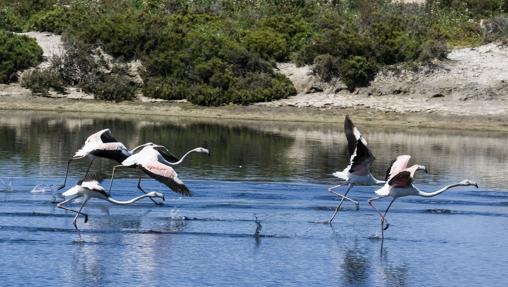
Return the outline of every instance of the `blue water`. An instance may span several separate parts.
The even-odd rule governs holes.
[[[402,133],[363,128],[376,156],[375,174],[382,175],[388,159],[399,153],[411,152],[415,160],[428,166],[432,173],[418,175],[416,184],[425,190],[431,190],[466,177],[477,180],[482,188],[460,188],[433,198],[406,197],[396,201],[388,216],[390,224],[381,250],[379,216],[366,204],[376,187],[355,187],[349,194],[361,202],[358,212],[347,202],[332,226],[320,223],[329,218],[337,200],[325,190],[336,182],[329,174],[347,164],[340,126],[289,126],[281,124],[165,122],[155,119],[142,126],[134,119],[108,119],[49,114],[16,114],[0,112],[0,218],[0,281],[2,286],[506,286],[505,276],[508,265],[508,199],[506,180],[506,135],[469,133],[447,134],[425,131]],[[182,198],[149,178],[142,181],[146,190],[164,192],[167,200],[163,206],[156,206],[148,200],[129,206],[116,206],[97,200],[90,201],[85,210],[90,216],[88,223],[77,220],[83,235],[80,239],[72,224],[73,215],[57,208],[54,203],[60,196],[51,186],[61,184],[66,160],[90,132],[109,126],[120,140],[134,138],[140,141],[171,142],[173,152],[180,154],[189,148],[206,142],[212,151],[212,158],[198,156],[176,170],[193,192],[194,197]],[[127,171],[115,181],[113,197],[127,199],[142,194],[135,189],[137,181],[134,171]],[[68,187],[72,185],[87,168],[85,162],[74,165]],[[112,163],[99,159],[93,169],[109,174]],[[256,237],[256,217],[263,227]],[[385,208],[389,200],[377,204]]]

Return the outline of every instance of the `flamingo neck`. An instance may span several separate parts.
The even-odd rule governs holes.
[[[177,165],[183,162],[184,159],[190,154],[194,152],[197,152],[198,149],[196,148],[197,149],[193,149],[187,152],[176,162],[170,162],[166,160],[166,163],[170,165]]]
[[[114,204],[121,205],[126,205],[131,204],[140,200],[147,197],[152,197],[151,195],[145,194],[134,198],[130,200],[124,201],[117,200],[111,197],[110,196],[106,198],[106,200]]]
[[[137,150],[148,145],[149,144],[151,143],[146,143],[135,147],[129,151],[130,153],[131,154],[132,154]]]
[[[387,182],[386,181],[377,179],[378,178],[373,177],[375,181],[375,185],[383,185]]]
[[[418,191],[418,195],[424,197],[433,197],[438,195],[452,188],[462,186],[467,186],[466,184],[458,183],[454,184],[452,184],[445,186],[442,188],[433,192],[425,192],[417,189]]]

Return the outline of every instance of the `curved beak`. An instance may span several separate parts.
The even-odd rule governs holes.
[[[479,188],[478,184],[475,182],[474,185],[476,188]]]
[[[162,201],[165,201],[165,196],[163,194],[162,199]]]

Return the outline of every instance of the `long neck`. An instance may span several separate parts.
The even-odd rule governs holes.
[[[382,180],[380,180],[376,178],[371,174],[371,176],[373,180],[375,185],[383,185],[387,182],[386,181]]]
[[[177,165],[183,162],[184,159],[190,154],[194,152],[197,152],[197,149],[193,149],[187,152],[176,162],[172,162],[166,161],[169,165]]]
[[[418,194],[423,197],[433,197],[438,195],[452,188],[462,186],[467,186],[466,184],[458,183],[454,184],[448,185],[436,191],[432,192],[426,192],[419,190],[418,189]]]
[[[137,150],[148,145],[150,143],[146,143],[135,147],[129,151],[132,155],[136,150]]]
[[[111,197],[110,196],[105,199],[114,204],[121,205],[126,205],[131,204],[140,200],[146,197],[151,197],[151,195],[145,194],[134,198],[130,200],[124,201],[120,201],[115,199]]]

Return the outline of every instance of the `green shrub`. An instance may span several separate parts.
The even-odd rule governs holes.
[[[65,92],[64,84],[62,80],[59,76],[57,72],[52,69],[34,69],[24,73],[21,78],[21,86],[30,89],[33,93],[38,94],[44,95],[44,96],[48,95],[50,88],[61,93]]]
[[[329,82],[334,76],[337,76],[339,71],[338,66],[338,59],[328,54],[322,54],[324,55],[319,55],[314,58],[313,72],[320,77],[323,81]]]
[[[13,32],[21,32],[22,30],[22,22],[21,20],[15,13],[11,8],[6,7],[0,9],[0,29],[2,29]]]
[[[188,82],[178,80],[174,78],[168,77],[150,77],[146,79],[143,88],[143,95],[148,97],[169,100],[181,100],[186,98],[188,94]]]
[[[89,91],[94,93],[96,99],[119,102],[120,101],[129,100],[133,99],[137,88],[128,78],[123,75],[119,74],[106,74],[101,80],[92,87],[89,87]]]
[[[144,28],[135,12],[129,10],[125,11],[114,11],[111,13],[90,13],[88,20],[83,22],[76,32],[79,39],[90,44],[96,44],[104,48],[105,51],[115,57],[122,57],[126,59],[131,59],[135,57],[138,51],[139,46],[143,45],[143,34],[146,32]]]
[[[242,40],[242,42],[248,50],[255,52],[259,54],[264,58],[269,59],[273,59],[278,61],[282,61],[288,58],[288,47],[287,43],[282,34],[268,30],[253,30],[248,32]]]
[[[69,8],[59,7],[52,8],[54,9],[40,11],[36,13],[31,16],[27,23],[27,30],[43,31],[61,34],[65,31],[78,23],[85,18],[84,11],[76,10],[70,10]]]
[[[41,61],[43,52],[34,39],[25,36],[13,34],[13,33],[0,30],[0,83],[8,83],[17,80],[16,72],[36,65]]]
[[[377,72],[377,69],[375,65],[367,60],[365,57],[355,56],[350,59],[343,61],[340,66],[340,75],[341,79],[351,91],[356,87],[367,86],[374,78]]]

